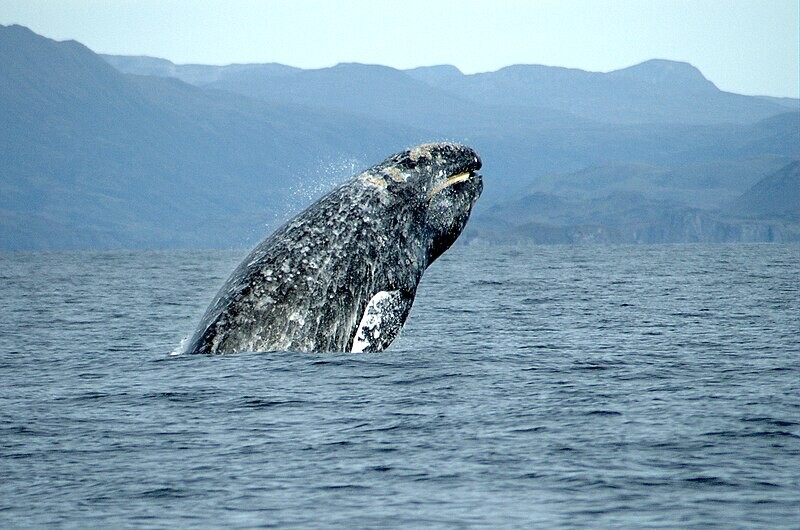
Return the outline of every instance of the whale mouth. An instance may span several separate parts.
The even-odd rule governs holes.
[[[456,174],[449,177],[444,181],[436,185],[431,191],[428,198],[431,198],[438,193],[447,188],[457,183],[466,181],[476,176],[476,173],[473,171],[467,171],[460,173]]]

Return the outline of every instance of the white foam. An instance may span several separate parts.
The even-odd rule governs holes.
[[[169,355],[174,356],[185,354],[188,344],[190,337],[186,336],[181,340],[179,344]]]

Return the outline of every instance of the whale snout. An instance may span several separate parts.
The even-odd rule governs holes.
[[[431,155],[429,178],[426,185],[429,200],[444,190],[457,193],[467,191],[475,201],[483,190],[482,176],[476,172],[482,167],[481,158],[472,148],[458,144],[431,144],[414,149],[429,148]]]
[[[482,161],[479,155],[475,151],[470,148],[465,148],[469,151],[468,155],[472,161],[470,164],[469,169],[474,172],[480,170],[482,167]]]
[[[479,198],[482,193],[484,187],[483,182],[482,176],[480,174],[473,172],[472,180],[474,188],[474,196],[473,203]]]

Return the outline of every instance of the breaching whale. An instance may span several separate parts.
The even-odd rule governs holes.
[[[388,347],[400,331],[410,311],[420,279],[427,267],[452,245],[462,231],[483,188],[479,156],[469,147],[450,143],[421,145],[397,154],[344,182],[278,229],[254,248],[220,289],[185,348],[186,352],[216,354],[249,351],[380,351]]]

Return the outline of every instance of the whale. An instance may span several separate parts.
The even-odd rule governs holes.
[[[417,146],[390,156],[382,162],[344,181],[260,242],[237,267],[218,292],[182,351],[189,353],[218,354],[267,351],[310,352],[377,352],[385,350],[398,336],[410,312],[423,272],[455,242],[465,227],[473,207],[482,192],[481,159],[473,149],[456,143],[434,143]]]

